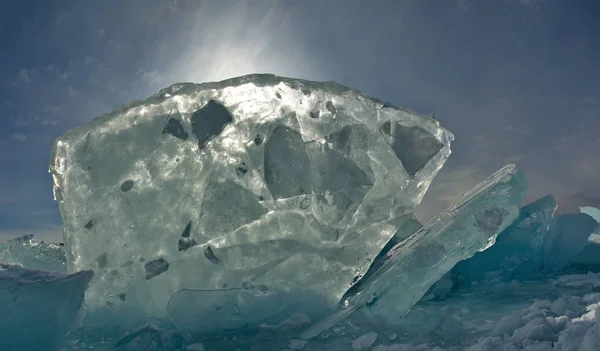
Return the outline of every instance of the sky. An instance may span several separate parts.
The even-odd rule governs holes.
[[[448,163],[433,182],[417,214],[424,221],[455,202],[459,196],[505,164],[516,163],[527,175],[530,187],[528,201],[553,193],[562,212],[576,212],[579,206],[600,206],[600,71],[600,2],[585,0],[311,0],[184,1],[180,0],[30,1],[4,0],[0,20],[0,240],[31,233],[46,241],[59,241],[63,231],[57,204],[53,201],[51,176],[47,172],[52,141],[62,133],[132,100],[146,99],[155,92],[174,83],[215,81],[251,73],[264,73],[320,81],[334,81],[420,113],[433,115],[456,136]]]

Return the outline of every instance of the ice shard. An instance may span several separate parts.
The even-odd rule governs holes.
[[[83,271],[71,274],[65,274],[26,269],[18,265],[0,263],[0,342],[2,350],[56,351],[60,349],[68,332],[79,322],[80,311],[84,298],[84,293],[93,276],[93,271]]]
[[[600,272],[600,209],[588,206],[580,208],[580,212],[591,216],[596,222],[596,227],[593,233],[588,237],[588,241],[582,250],[576,255],[569,260],[569,269],[584,272],[592,271],[595,272]]]
[[[595,208],[590,206],[585,206],[580,208],[580,212],[583,213],[584,213],[592,217],[599,225],[600,227],[600,209]]]
[[[0,261],[14,264],[18,264],[25,268],[29,269],[42,270],[61,273],[66,273],[66,259],[63,244],[46,243],[43,241],[37,241],[32,234],[9,240],[5,243],[0,243]]]
[[[448,157],[453,136],[433,118],[416,114],[332,82],[322,83],[265,75],[251,75],[214,83],[172,85],[143,102],[131,103],[60,136],[53,146],[50,170],[54,179],[54,192],[63,219],[68,271],[91,269],[97,274],[86,295],[89,321],[103,322],[107,317],[122,324],[167,316],[183,331],[207,332],[258,323],[267,318],[286,318],[294,312],[305,312],[313,319],[325,310],[323,306],[335,306],[349,287],[363,276],[381,250],[412,217],[430,183]]]
[[[590,237],[599,224],[590,216],[584,213],[573,213],[560,215],[556,217],[548,234],[544,246],[544,271],[549,272],[557,272],[564,268],[570,260],[578,255],[585,247]]]
[[[488,279],[495,279],[508,280],[521,276],[528,276],[539,272],[543,269],[544,261],[544,244],[547,240],[546,237],[554,220],[554,214],[558,207],[554,198],[549,195],[521,208],[518,218],[505,230],[499,234],[494,245],[487,250],[475,254],[472,258],[458,263],[453,270],[453,275],[455,282],[464,285],[468,285],[473,281]]]
[[[508,281],[514,279],[531,279],[554,273],[564,268],[570,260],[577,256],[588,243],[588,239],[598,224],[587,214],[582,213],[554,215],[558,205],[552,196],[548,195],[522,208],[516,221],[499,235],[494,246],[483,252],[478,253],[473,257],[457,264],[452,271],[452,276],[455,284],[462,286],[469,286],[473,281],[492,280]]]
[[[520,171],[513,165],[508,165],[496,172],[463,196],[459,203],[449,208],[427,223],[409,238],[395,246],[387,255],[386,259],[373,275],[353,286],[342,300],[343,307],[347,309],[355,308],[368,315],[375,315],[383,318],[390,323],[396,322],[418,302],[432,285],[450,271],[457,262],[470,258],[476,253],[493,245],[497,235],[517,218],[520,205],[527,192],[526,180]]]

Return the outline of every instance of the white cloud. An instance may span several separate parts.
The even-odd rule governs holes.
[[[17,75],[17,82],[24,83],[30,83],[31,81],[28,70],[23,68],[24,69],[21,69]]]
[[[146,71],[142,69],[139,69],[137,73],[141,80],[150,85],[160,85],[162,80],[161,74],[156,70]]]
[[[61,111],[61,107],[56,105],[46,105],[48,106],[44,106],[41,111],[44,113],[55,114],[56,114]]]
[[[182,29],[179,35],[188,44],[166,72],[161,72],[164,83],[169,84],[182,81],[192,81],[197,82],[216,81],[252,73],[273,73],[286,76],[296,76],[310,79],[324,73],[317,67],[323,65],[316,56],[310,55],[301,36],[294,34],[294,30],[289,26],[291,13],[286,11],[276,3],[268,1],[238,1],[234,2],[204,2],[189,15],[193,17],[188,26]],[[158,48],[158,52],[168,52],[173,49],[171,40],[166,39]]]
[[[27,140],[27,136],[25,134],[18,132],[16,133],[11,134],[11,138],[14,140],[21,142],[23,142]]]
[[[75,76],[75,74],[71,72],[67,71],[66,71],[58,74],[58,78],[63,81],[69,78],[70,77]]]

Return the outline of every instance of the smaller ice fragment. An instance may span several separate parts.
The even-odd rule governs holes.
[[[60,349],[68,332],[74,327],[79,319],[80,309],[82,305],[85,291],[94,274],[90,271],[82,271],[71,274],[65,274],[26,269],[18,265],[0,263],[0,337],[2,350],[40,350],[51,351]]]
[[[569,268],[586,272],[590,271],[595,272],[600,272],[600,209],[588,206],[586,207],[581,207],[580,212],[589,215],[598,223],[593,233],[589,236],[588,241],[584,248],[574,257],[569,261]]]
[[[553,216],[558,206],[552,196],[548,195],[522,208],[518,219],[499,235],[494,246],[483,252],[478,253],[473,257],[456,265],[453,270],[454,283],[462,287],[470,285],[472,281],[491,280],[508,281],[514,279],[528,279],[558,272],[587,245],[589,237],[597,224],[591,217],[582,213]]]
[[[584,213],[575,213],[573,214],[566,214],[557,216],[552,224],[551,230],[546,237],[544,245],[544,270],[548,272],[560,270],[574,257],[583,250],[587,243],[590,236],[594,231],[598,224],[593,218]]]
[[[49,271],[53,272],[66,273],[66,258],[63,244],[58,244],[46,243],[43,241],[37,241],[32,234],[9,240],[5,243],[0,243],[0,261],[16,264],[23,266],[23,268]]]
[[[583,213],[584,213],[592,217],[599,225],[600,227],[600,209],[595,208],[590,206],[585,206],[580,208],[580,212]]]

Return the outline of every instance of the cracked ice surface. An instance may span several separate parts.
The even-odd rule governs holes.
[[[63,219],[68,271],[91,269],[97,274],[86,294],[90,320],[102,321],[109,317],[125,325],[154,317],[170,317],[181,331],[205,331],[236,328],[266,320],[277,323],[295,312],[305,312],[313,319],[338,302],[349,287],[363,276],[380,250],[411,217],[430,183],[449,155],[453,136],[434,119],[399,108],[334,83],[319,83],[267,75],[251,75],[216,83],[172,85],[143,102],[134,102],[59,136],[52,151],[50,171],[54,180],[54,192]]]

